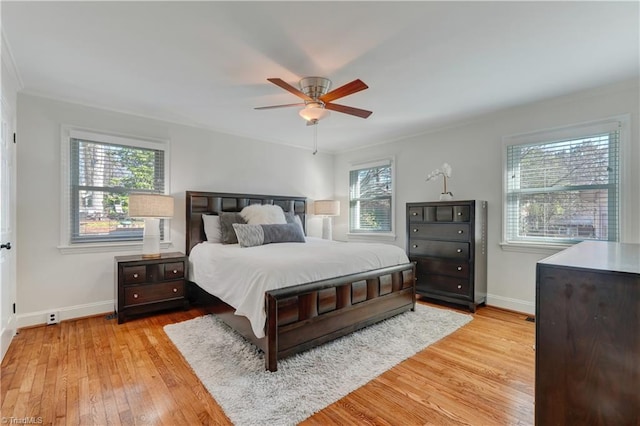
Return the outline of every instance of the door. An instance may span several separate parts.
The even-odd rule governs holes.
[[[8,106],[2,97],[2,118],[0,136],[0,359],[3,358],[16,331],[17,323],[15,310],[16,292],[16,263],[15,236],[15,199],[16,185],[14,129],[15,116],[12,109]]]

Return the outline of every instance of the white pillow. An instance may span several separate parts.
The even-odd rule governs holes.
[[[205,234],[208,242],[215,243],[221,243],[221,239],[222,235],[221,231],[220,218],[218,215],[203,214],[202,217],[204,228]]]
[[[274,205],[264,205],[254,204],[243,208],[239,215],[250,225],[271,224],[285,224],[287,223],[284,212],[280,206]]]

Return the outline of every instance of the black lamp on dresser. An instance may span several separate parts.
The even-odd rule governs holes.
[[[460,201],[418,202],[406,204],[407,221],[407,252],[411,261],[416,262],[416,293],[423,296],[451,303],[467,305],[471,312],[475,312],[478,305],[486,302],[487,282],[487,201],[467,200]]]

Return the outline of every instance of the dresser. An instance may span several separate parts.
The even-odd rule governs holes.
[[[115,284],[116,302],[115,309],[117,313],[118,324],[127,320],[130,316],[154,312],[165,309],[178,307],[187,308],[186,282],[188,259],[183,253],[174,252],[172,253],[162,253],[161,257],[152,259],[145,258],[141,255],[121,256],[116,256],[114,261],[115,267]]]
[[[407,252],[410,260],[416,263],[416,293],[431,298],[453,303],[466,305],[474,313],[476,306],[486,301],[487,281],[487,201],[467,200],[465,201],[450,201],[406,203],[407,222]]]
[[[557,425],[640,425],[640,245],[591,241],[583,242],[538,262],[536,268],[535,422],[539,426]]]

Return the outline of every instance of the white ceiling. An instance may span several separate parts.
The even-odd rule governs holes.
[[[296,107],[256,111],[252,107],[299,102],[298,98],[265,80],[270,77],[279,77],[295,86],[301,77],[318,75],[330,78],[335,88],[360,77],[370,88],[335,102],[374,111],[367,120],[334,112],[317,126],[320,151],[336,152],[394,140],[496,110],[638,77],[640,58],[639,2],[166,2],[1,2],[2,32],[9,45],[25,92],[211,129],[227,133],[312,149],[314,126],[306,126]]]

